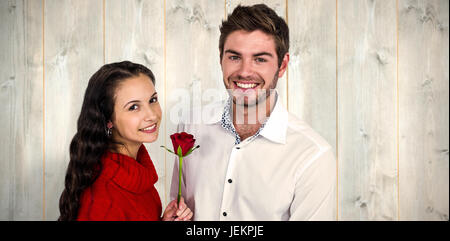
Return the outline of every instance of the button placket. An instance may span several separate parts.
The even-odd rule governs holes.
[[[220,219],[226,218],[229,214],[230,210],[230,207],[232,203],[233,195],[233,186],[229,184],[231,184],[233,180],[232,179],[234,168],[235,168],[236,160],[239,155],[239,151],[240,147],[238,146],[233,146],[235,147],[231,148],[231,152],[229,157],[227,171],[225,174],[225,179],[223,190],[222,203],[220,209]]]

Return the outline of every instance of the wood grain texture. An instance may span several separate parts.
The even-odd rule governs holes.
[[[338,1],[338,75],[339,157],[339,220],[397,220],[397,187],[396,98],[396,2],[388,0],[374,1],[373,0]]]
[[[287,73],[278,83],[277,88],[289,110],[307,122],[332,145],[339,148],[339,220],[449,220],[449,190],[449,77],[448,0],[323,0],[319,1],[299,0],[214,0],[127,1],[123,0],[1,0],[0,8],[0,101],[3,105],[0,119],[0,220],[56,220],[60,214],[58,204],[69,159],[69,145],[76,129],[76,123],[89,77],[105,63],[128,59],[149,66],[156,76],[156,87],[163,112],[163,120],[158,141],[147,146],[160,178],[157,185],[164,207],[168,202],[174,157],[159,148],[160,143],[171,147],[169,135],[176,131],[177,120],[170,117],[182,106],[204,105],[226,96],[220,67],[218,46],[220,22],[240,3],[247,5],[264,2],[287,20],[291,34],[290,63]],[[338,67],[336,76],[336,47]],[[338,14],[336,30],[336,9]]]
[[[46,220],[56,220],[59,216],[59,198],[63,190],[65,173],[69,160],[69,145],[76,131],[76,124],[83,100],[88,81],[92,74],[103,65],[103,47],[102,0],[96,0],[45,0],[45,69],[46,73],[45,84],[45,112],[45,153],[46,157],[45,172],[45,184]]]
[[[399,5],[399,79],[400,157],[400,220],[449,220],[449,97],[449,2],[445,0],[432,0],[420,1],[400,0]]]
[[[223,83],[218,46],[219,40],[219,26],[224,17],[224,1],[196,0],[176,0],[174,1],[166,1],[166,105],[165,113],[166,119],[166,146],[170,147],[172,146],[169,135],[176,132],[176,128],[178,123],[177,119],[182,115],[181,109],[184,105],[184,110],[191,109],[195,106],[204,105],[226,97],[226,92]],[[170,191],[170,187],[173,167],[175,159],[172,154],[167,154],[166,169],[167,176],[166,181],[166,190]],[[169,201],[169,193],[168,191],[165,198]],[[207,95],[215,92],[214,96]]]
[[[43,194],[43,142],[42,89],[42,8],[41,1],[0,1],[0,8],[0,63],[0,103],[2,103],[2,112],[0,119],[0,220],[42,220]]]
[[[235,7],[239,6],[237,5],[249,6],[262,3],[267,5],[267,6],[272,8],[278,15],[286,20],[286,1],[284,0],[230,0],[226,0],[226,8],[227,14],[231,14]],[[288,77],[289,72],[287,70],[281,79],[279,79],[276,88],[281,98],[283,105],[287,108],[289,103],[288,102],[288,92],[287,88],[288,84]]]
[[[290,34],[290,62],[288,71],[289,77],[289,111],[304,120],[315,130],[324,137],[333,148],[336,154],[336,0],[317,1],[301,0],[288,1],[288,10]]]
[[[155,76],[156,85],[155,87],[158,94],[158,100],[163,111],[163,117],[159,131],[159,138],[153,143],[149,143],[145,144],[152,160],[154,164],[159,177],[158,181],[155,185],[164,204],[167,202],[164,200],[165,194],[168,190],[165,189],[166,174],[165,165],[165,151],[159,146],[164,145],[166,136],[164,136],[165,122],[165,112],[164,101],[165,96],[164,71],[164,1],[114,0],[107,0],[105,6],[105,37],[106,63],[117,62],[127,60],[137,63],[143,64],[151,70]]]

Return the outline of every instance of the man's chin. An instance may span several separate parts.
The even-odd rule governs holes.
[[[245,97],[241,96],[233,96],[233,103],[239,106],[249,107],[253,107],[258,105],[258,103],[264,102],[265,98],[266,97],[260,98],[258,98],[255,96],[250,97],[246,96]]]

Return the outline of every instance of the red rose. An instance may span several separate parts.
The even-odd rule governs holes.
[[[182,133],[177,133],[170,135],[171,140],[172,140],[174,151],[177,154],[178,147],[180,146],[182,150],[182,155],[185,156],[188,152],[190,149],[194,147],[195,141],[194,136],[185,132],[180,132]]]

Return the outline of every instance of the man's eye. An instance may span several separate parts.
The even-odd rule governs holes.
[[[240,59],[239,56],[230,56],[229,59],[234,61],[235,60],[239,60]]]
[[[256,62],[267,62],[267,60],[263,58],[256,58]]]
[[[154,98],[151,98],[149,102],[152,103],[158,102],[158,98],[156,97],[152,97]]]
[[[131,105],[129,109],[130,111],[137,110],[138,109],[138,105],[134,104],[132,106]]]

